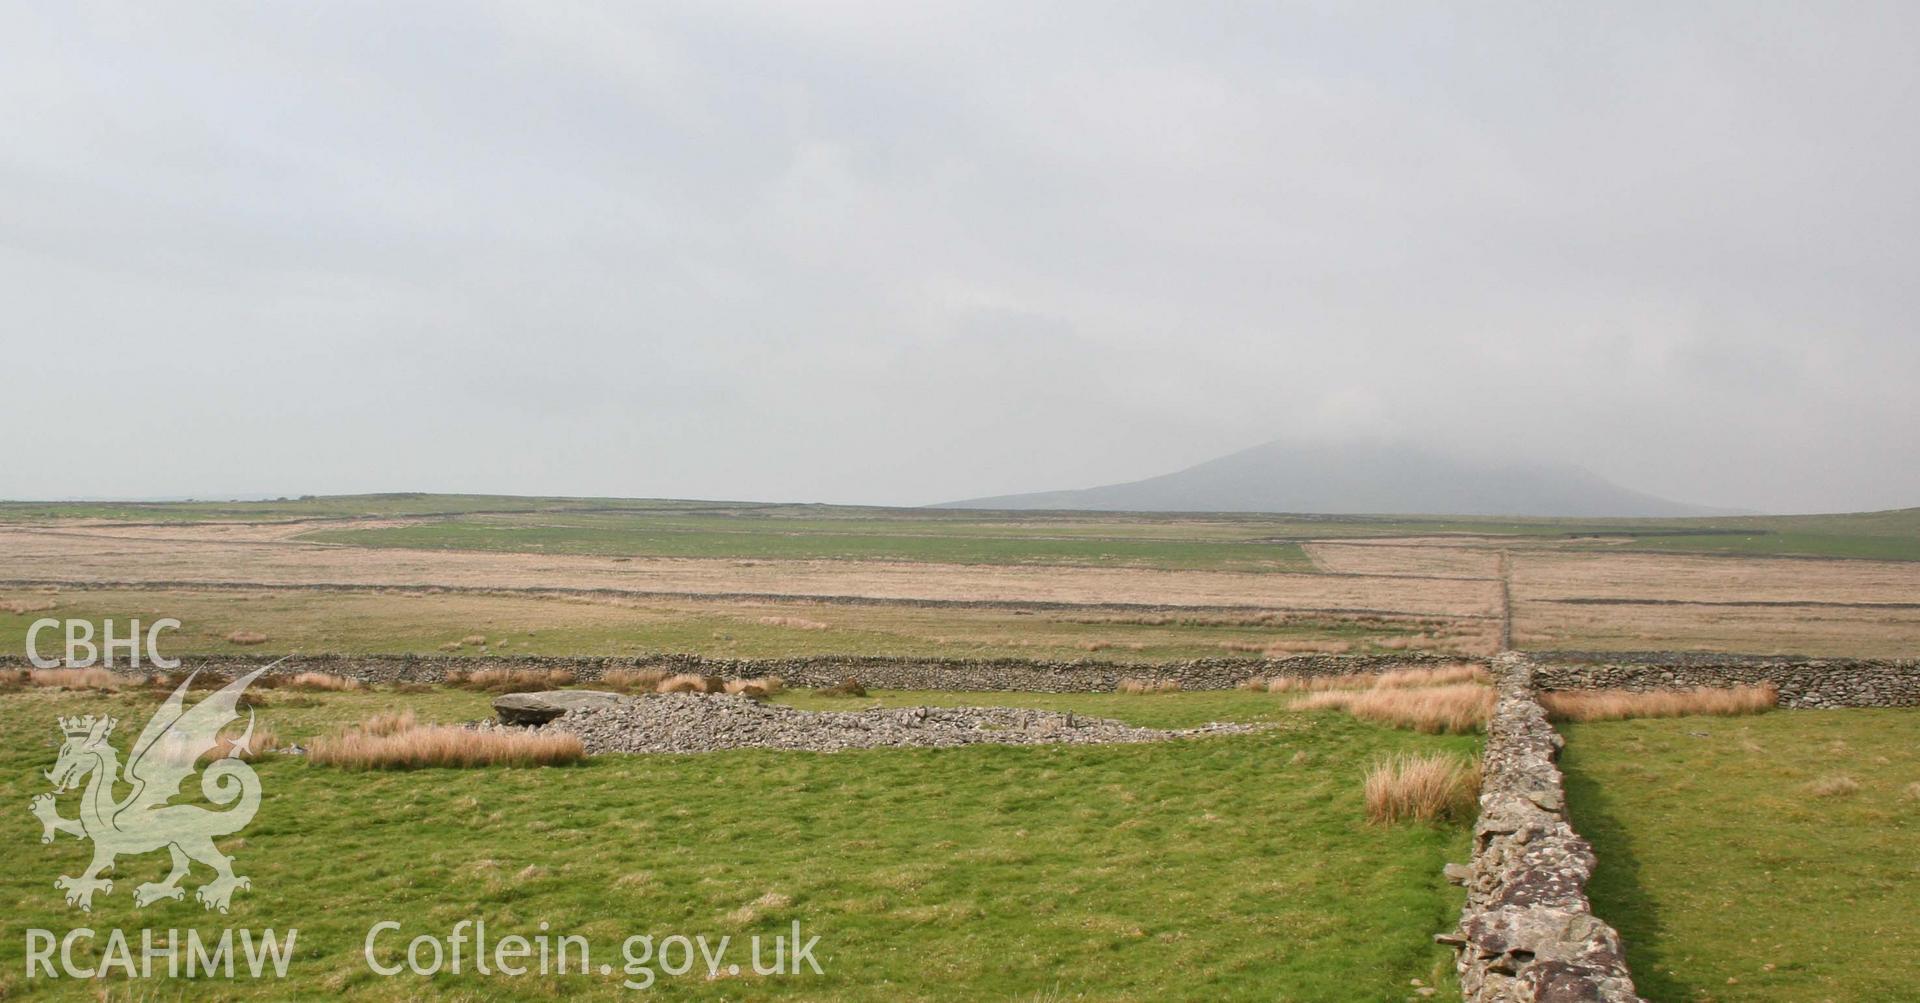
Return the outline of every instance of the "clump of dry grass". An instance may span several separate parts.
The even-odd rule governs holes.
[[[868,696],[868,691],[856,678],[848,677],[840,682],[814,691],[815,695],[829,697],[846,697],[863,698]]]
[[[1487,684],[1491,683],[1491,677],[1483,667],[1472,663],[1454,663],[1433,667],[1416,667],[1387,671],[1376,676],[1371,684],[1375,688],[1409,688],[1445,685],[1468,682]]]
[[[689,673],[681,673],[664,678],[656,687],[656,693],[685,693],[708,694],[723,693],[726,689],[726,681],[721,676]]]
[[[1293,709],[1308,710],[1334,708],[1343,709],[1359,719],[1427,733],[1465,733],[1483,729],[1493,710],[1496,695],[1490,688],[1472,684],[1409,689],[1373,689],[1361,691],[1332,690],[1309,694],[1292,703]]]
[[[1375,765],[1366,777],[1364,788],[1368,818],[1377,825],[1405,821],[1433,822],[1437,821],[1466,822],[1474,819],[1481,780],[1479,764],[1444,754],[1395,757]]]
[[[1541,702],[1553,720],[1575,722],[1703,715],[1731,716],[1760,713],[1778,706],[1777,688],[1769,683],[1753,686],[1636,692],[1622,690],[1560,691],[1541,693]]]
[[[379,737],[391,736],[413,730],[419,726],[416,714],[411,708],[396,712],[379,713],[365,719],[356,727],[359,733]]]
[[[1904,796],[1907,800],[1920,801],[1920,782],[1916,782],[1908,785],[1904,790]]]
[[[52,600],[10,600],[0,604],[0,609],[4,609],[17,615],[21,615],[52,610],[58,608],[58,603]]]
[[[817,631],[830,629],[830,624],[821,621],[795,616],[761,616],[756,621],[763,625],[774,626],[813,631]]]
[[[240,736],[220,736],[206,758],[215,759],[224,758],[230,755],[243,760],[254,760],[274,753],[284,745],[274,728],[270,726],[255,724],[245,751],[236,751]]]
[[[1845,774],[1832,774],[1818,779],[1808,784],[1806,790],[1812,796],[1822,798],[1831,798],[1849,796],[1858,792],[1861,786],[1858,781]]]
[[[447,685],[496,693],[527,692],[558,688],[575,682],[575,675],[570,669],[516,669],[495,668],[472,671],[457,670],[446,673],[445,680]]]
[[[124,685],[126,681],[106,670],[98,668],[54,668],[50,669],[33,669],[28,672],[26,681],[29,685],[46,688],[112,690]]]
[[[783,687],[783,681],[777,677],[768,676],[759,678],[728,680],[724,685],[724,692],[729,694],[744,695],[755,698],[764,698],[780,692]]]
[[[246,630],[237,630],[227,635],[227,641],[233,644],[247,646],[262,644],[269,640],[267,634]]]
[[[660,683],[668,677],[668,673],[660,669],[621,668],[606,670],[600,677],[599,684],[606,688],[631,692],[654,692]]]
[[[473,730],[451,726],[425,726],[387,735],[352,731],[316,739],[307,757],[313,764],[354,770],[431,768],[438,767],[467,768],[498,766],[526,767],[564,765],[585,759],[585,751],[577,735],[554,732]]]
[[[219,689],[232,681],[231,677],[219,671],[202,670],[197,672],[178,671],[162,674],[156,673],[147,679],[147,684],[155,688],[169,691],[187,683],[194,690],[204,690]],[[283,677],[270,674],[259,677],[251,686],[255,689],[268,689],[277,688],[283,684]]]
[[[1120,679],[1115,692],[1135,695],[1172,693],[1180,691],[1182,687],[1178,679],[1151,679],[1128,677]]]
[[[291,688],[301,690],[339,692],[360,690],[362,685],[358,679],[320,672],[301,672],[292,677],[286,685]]]
[[[474,634],[463,637],[459,643],[464,646],[473,646],[477,647],[486,645],[488,640],[486,635],[482,634]]]
[[[1267,644],[1261,649],[1263,655],[1270,658],[1293,654],[1341,654],[1351,650],[1352,644],[1346,641],[1328,640],[1299,639],[1274,641]]]

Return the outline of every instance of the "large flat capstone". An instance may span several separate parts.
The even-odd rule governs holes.
[[[493,699],[493,707],[498,718],[503,724],[529,726],[544,724],[561,716],[569,711],[581,708],[593,708],[617,705],[625,700],[621,694],[605,691],[583,690],[553,690],[546,691],[504,694]]]

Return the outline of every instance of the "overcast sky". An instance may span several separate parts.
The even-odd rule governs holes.
[[[1780,512],[1920,506],[1920,4],[1592,4],[1328,5],[699,3],[7,4],[0,19],[0,415],[8,432],[0,497],[202,496],[419,490],[918,503],[1145,477],[1277,437],[1386,437],[1504,456],[1569,459],[1635,489],[1693,502]]]

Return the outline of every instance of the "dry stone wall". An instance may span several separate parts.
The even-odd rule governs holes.
[[[610,669],[650,668],[730,678],[779,677],[790,687],[817,687],[855,677],[869,687],[892,689],[1058,692],[1107,692],[1125,678],[1177,680],[1184,690],[1229,689],[1252,677],[1283,675],[1317,676],[1381,672],[1396,668],[1454,663],[1460,659],[1423,652],[1388,655],[1302,655],[1279,659],[1238,658],[1198,659],[1161,663],[1135,663],[1103,660],[955,659],[878,656],[839,656],[737,659],[674,654],[627,657],[295,656],[278,665],[275,674],[320,671],[377,683],[404,681],[436,682],[451,672],[485,669],[565,669],[577,680],[589,684]],[[183,658],[183,668],[213,667],[227,672],[272,661],[271,656],[220,655]],[[26,660],[15,658],[0,665],[26,667]]]
[[[1781,706],[1792,708],[1898,707],[1920,706],[1920,660],[1815,659],[1687,653],[1610,653],[1556,652],[1535,654],[1534,684],[1544,690],[1621,689],[1636,691],[1771,683],[1779,689]]]
[[[1590,846],[1568,823],[1562,777],[1555,762],[1563,744],[1534,695],[1532,666],[1522,655],[1502,654],[1492,664],[1499,698],[1487,732],[1481,801],[1470,864],[1449,866],[1447,876],[1467,889],[1459,931],[1437,938],[1455,947],[1464,998],[1469,1003],[1644,1003],[1635,991],[1618,933],[1593,914],[1584,890],[1597,862]]]

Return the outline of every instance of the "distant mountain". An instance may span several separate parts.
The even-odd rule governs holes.
[[[969,499],[937,507],[1039,510],[1272,512],[1277,513],[1668,517],[1725,513],[1631,491],[1571,465],[1532,463],[1485,463],[1404,445],[1357,444],[1323,445],[1271,442],[1172,473],[1131,482],[1081,489]]]

